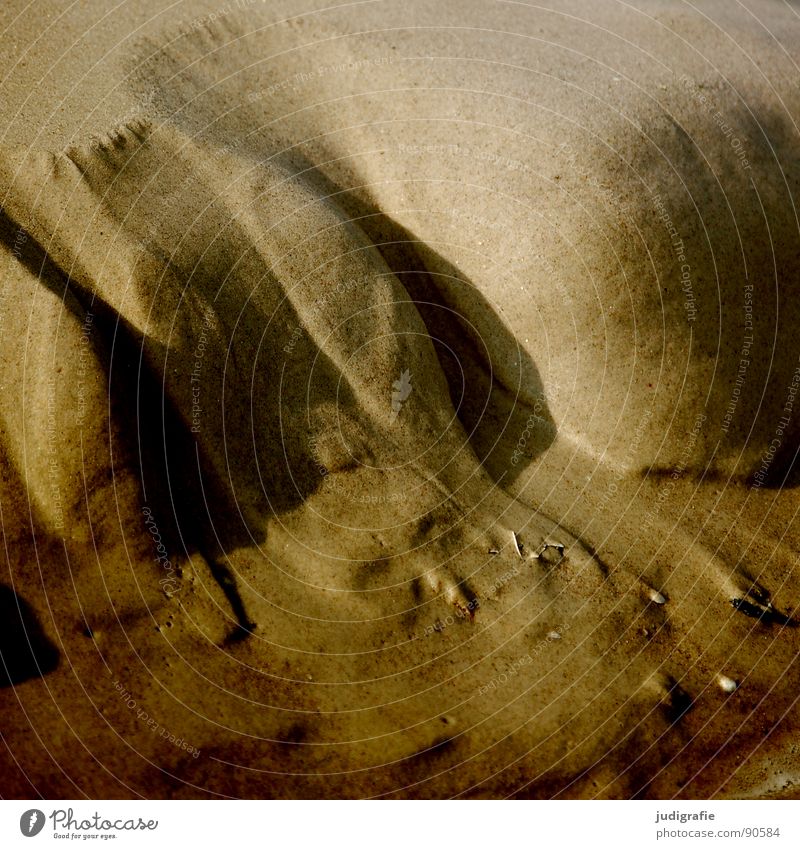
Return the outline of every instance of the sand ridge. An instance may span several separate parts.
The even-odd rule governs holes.
[[[797,176],[787,56],[734,13],[708,6],[744,49],[769,58],[762,82],[714,24],[674,3],[655,4],[637,25],[608,3],[602,28],[569,12],[495,9],[490,28],[481,3],[437,6],[386,4],[280,17],[279,10],[248,9],[139,40],[118,70],[123,89],[140,94],[147,113],[54,152],[7,144],[0,154],[5,290],[6,339],[2,356],[4,475],[2,497],[10,608],[22,597],[39,636],[0,695],[11,747],[6,793],[60,796],[678,796],[792,794],[796,619],[793,469],[797,429],[792,399],[797,226],[791,201]],[[22,743],[31,725],[43,732],[45,743]]]

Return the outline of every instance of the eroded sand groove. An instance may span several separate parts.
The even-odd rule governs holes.
[[[797,621],[795,504],[798,228],[793,204],[798,176],[792,61],[760,33],[713,7],[744,53],[769,56],[764,79],[718,42],[715,27],[673,4],[651,4],[673,20],[669,45],[656,13],[610,58],[608,27],[629,35],[627,19],[605,8],[603,22],[500,9],[487,29],[481,4],[436,8],[386,3],[374,19],[348,8],[291,17],[255,10],[140,42],[120,73],[121,91],[147,93],[145,115],[54,152],[6,144],[0,157],[5,290],[2,362],[4,603],[34,639],[19,652],[16,625],[5,636],[3,710],[8,794],[229,796],[634,796],[792,794],[795,763]],[[21,743],[32,724],[48,743]]]

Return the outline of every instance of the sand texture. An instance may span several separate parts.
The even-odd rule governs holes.
[[[800,18],[784,2],[523,2],[382,0],[333,6],[315,2],[13,3],[0,10],[0,388],[0,515],[3,537],[0,589],[0,794],[4,797],[779,798],[800,796],[798,745],[800,352],[800,134]]]

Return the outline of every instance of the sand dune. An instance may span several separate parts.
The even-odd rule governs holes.
[[[19,56],[10,63],[0,161],[2,509],[5,567],[0,596],[8,623],[2,638],[3,795],[62,797],[776,797],[797,795],[796,466],[800,369],[795,290],[800,263],[796,78],[800,29],[791,7],[771,3],[687,5],[653,0],[642,4],[371,3],[337,7],[190,4],[179,10],[128,11],[111,23],[57,3],[66,28],[32,36],[19,20],[12,25],[43,74],[84,47],[74,79],[50,80],[36,106],[25,92]]]

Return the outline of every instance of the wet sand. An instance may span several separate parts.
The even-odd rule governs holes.
[[[9,4],[0,12],[4,133],[0,140],[1,512],[4,541],[0,791],[5,797],[98,798],[312,797],[775,798],[797,796],[797,469],[800,369],[795,290],[799,270],[797,92],[800,28],[790,7],[768,2],[683,4],[487,3],[186,3],[173,7],[151,0],[143,4]]]

